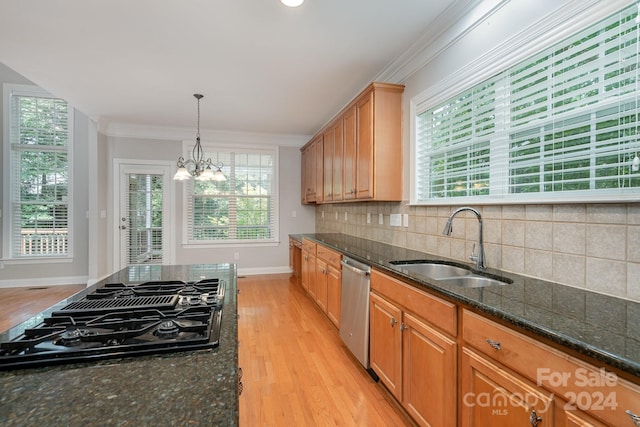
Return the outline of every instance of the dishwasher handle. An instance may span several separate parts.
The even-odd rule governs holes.
[[[362,269],[350,264],[348,259],[347,258],[343,258],[341,262],[343,268],[346,268],[359,275],[365,276],[369,276],[370,274],[370,268]]]

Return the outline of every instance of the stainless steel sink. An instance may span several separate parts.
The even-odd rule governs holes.
[[[512,283],[508,278],[503,280],[474,273],[470,268],[438,262],[426,261],[393,261],[389,263],[399,271],[405,273],[423,276],[443,284],[452,285],[467,288],[475,288],[496,285],[502,286]]]
[[[445,284],[453,285],[468,288],[475,288],[488,286],[493,285],[497,285],[502,286],[507,285],[511,282],[507,282],[483,276],[469,275],[465,276],[444,279],[438,281]]]
[[[402,272],[413,273],[425,276],[435,280],[454,277],[470,275],[472,272],[468,269],[462,267],[446,264],[427,262],[414,263],[399,261],[391,263],[394,267]]]

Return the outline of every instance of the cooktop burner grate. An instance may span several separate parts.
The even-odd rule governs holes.
[[[85,313],[89,312],[93,313],[110,312],[124,310],[147,309],[159,309],[174,308],[180,296],[174,295],[162,295],[160,296],[152,296],[112,299],[96,300],[83,300],[74,302],[64,307],[59,311],[53,313],[54,316],[61,315],[69,315],[75,313]]]

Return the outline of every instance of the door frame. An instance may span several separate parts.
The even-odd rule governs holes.
[[[114,272],[124,268],[121,264],[121,248],[120,217],[121,209],[120,200],[121,184],[120,180],[123,173],[131,173],[136,171],[140,173],[159,174],[163,175],[163,260],[162,265],[170,265],[175,264],[175,229],[175,216],[172,211],[175,207],[175,188],[172,177],[174,172],[175,162],[129,159],[113,159],[113,221],[112,225],[113,235],[113,260]]]

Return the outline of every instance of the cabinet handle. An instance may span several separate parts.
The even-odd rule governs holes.
[[[489,339],[486,339],[487,344],[496,350],[501,350],[501,346],[500,342]]]
[[[530,414],[529,420],[532,427],[537,427],[539,422],[543,421],[542,420],[542,418],[537,415],[535,409],[533,409]]]
[[[403,332],[406,328],[407,330],[407,328],[404,323],[401,323],[400,328],[400,332]]]
[[[638,415],[637,415],[630,410],[627,410],[625,411],[630,418],[632,422],[633,422],[635,426],[640,427],[640,416]]]
[[[390,321],[390,326],[392,327],[397,323],[396,319],[392,317]]]

